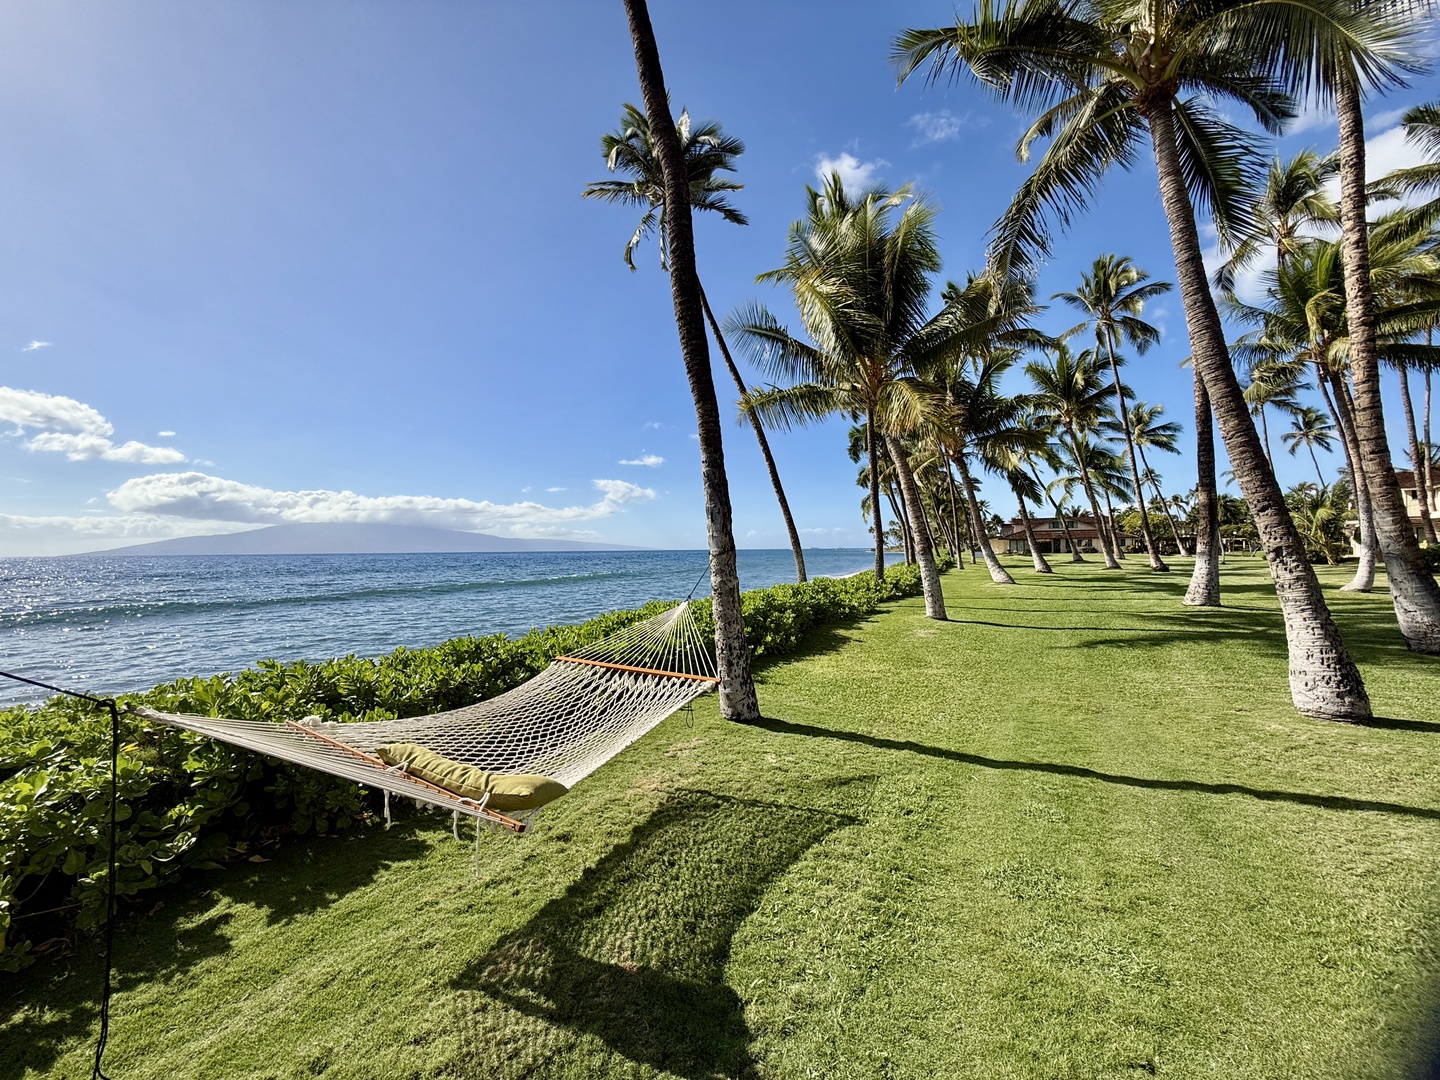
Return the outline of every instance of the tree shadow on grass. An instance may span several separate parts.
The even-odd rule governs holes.
[[[617,1057],[606,1071],[660,1073],[691,1078],[753,1075],[740,995],[723,981],[732,938],[743,921],[756,910],[770,885],[810,848],[857,819],[838,812],[724,796],[704,791],[680,791],[670,796],[630,836],[519,929],[503,938],[456,977],[457,1011],[468,1064],[475,1075],[530,1077],[560,1070],[562,1063]],[[844,806],[867,799],[873,779],[840,781],[825,799]]]
[[[144,893],[118,913],[115,938],[113,1026],[127,1024],[125,993],[143,984],[169,981],[191,966],[229,951],[233,904],[261,909],[270,925],[323,909],[348,893],[370,884],[387,866],[416,857],[430,848],[416,823],[401,822],[391,831],[293,839],[262,864],[241,863],[226,870],[203,872],[175,886]],[[98,939],[92,935],[80,938],[74,955],[63,960],[41,961],[19,974],[0,976],[0,1080],[16,1080],[30,1070],[46,1076],[59,1056],[96,1037],[103,966]]]
[[[765,717],[753,725],[776,733],[824,738],[857,743],[878,749],[911,753],[988,769],[1044,773],[1137,788],[1216,795],[1242,795],[1262,801],[1278,801],[1336,811],[1365,811],[1391,814],[1440,822],[1440,809],[1412,806],[1385,801],[1257,788],[1235,783],[1136,777],[1105,772],[1078,765],[996,758],[904,740],[896,740]]]

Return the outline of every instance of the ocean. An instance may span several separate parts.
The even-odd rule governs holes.
[[[345,655],[379,656],[401,646],[424,647],[463,635],[521,634],[536,626],[577,623],[605,612],[685,596],[703,575],[695,596],[709,596],[705,551],[626,551],[620,552],[212,556],[19,558],[0,559],[0,670],[88,693],[112,694],[145,689],[177,678],[239,671],[262,659],[316,660]],[[788,550],[742,550],[737,560],[743,589],[794,581],[794,560]],[[873,553],[864,549],[806,550],[809,576],[842,576],[873,567]],[[38,701],[47,693],[0,678],[0,705]]]

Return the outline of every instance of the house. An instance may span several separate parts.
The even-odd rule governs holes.
[[[1419,489],[1415,473],[1410,470],[1396,470],[1395,475],[1403,495],[1408,518],[1416,531],[1417,538],[1422,538]],[[1429,512],[1433,519],[1440,519],[1440,496],[1432,486],[1429,491]]]
[[[1064,530],[1058,518],[1032,516],[1031,520],[1041,554],[1069,553],[1071,549]],[[1021,519],[1016,517],[1004,526],[998,534],[989,538],[992,551],[1000,555],[1024,555],[1030,553]],[[1099,533],[1093,518],[1088,517],[1067,519],[1071,536],[1083,554],[1099,551]],[[1122,533],[1120,537],[1123,544],[1128,537]]]

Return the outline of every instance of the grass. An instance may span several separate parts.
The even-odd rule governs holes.
[[[477,876],[473,845],[449,838],[449,822],[417,814],[388,832],[288,842],[266,863],[216,871],[123,922],[108,1069],[116,1077],[976,1077],[1372,1078],[1413,1076],[1433,1044],[1426,1025],[1440,986],[1440,664],[1405,652],[1385,597],[1336,593],[1348,573],[1320,571],[1382,719],[1366,728],[1302,719],[1289,708],[1282,627],[1262,563],[1235,559],[1225,571],[1225,610],[1181,609],[1185,575],[1151,576],[1133,561],[1122,574],[1064,564],[1047,580],[1013,564],[1020,585],[997,588],[979,567],[946,575],[951,624],[927,622],[918,599],[854,626],[817,633],[805,656],[761,671],[765,723],[753,728],[719,722],[713,699],[667,722],[547,812],[533,838],[482,837]],[[0,1077],[89,1076],[99,966],[89,954],[0,982]]]

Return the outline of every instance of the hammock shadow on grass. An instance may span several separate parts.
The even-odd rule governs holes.
[[[456,980],[458,1020],[473,1075],[529,1077],[546,1074],[563,1060],[588,1062],[589,1072],[661,1072],[688,1078],[751,1076],[750,1036],[739,995],[723,979],[733,937],[779,876],[830,833],[858,821],[837,812],[750,800],[691,790],[677,792],[565,892],[467,967]],[[849,781],[851,805],[869,784]]]
[[[119,909],[115,942],[116,1024],[123,1029],[138,1022],[126,1013],[128,992],[144,984],[165,984],[198,963],[230,952],[236,904],[259,909],[270,926],[312,913],[373,882],[388,866],[422,856],[431,846],[413,822],[402,822],[389,832],[366,830],[326,837],[301,837],[278,849],[264,864],[238,863],[227,870],[201,874],[176,885],[148,892]],[[0,1007],[0,1080],[15,1080],[28,1074],[48,1075],[59,1056],[93,1040],[98,1019],[98,994],[102,973],[100,950],[95,936],[81,936],[71,959],[43,961],[15,976]],[[124,1057],[106,1062],[120,1077],[126,1074]]]

